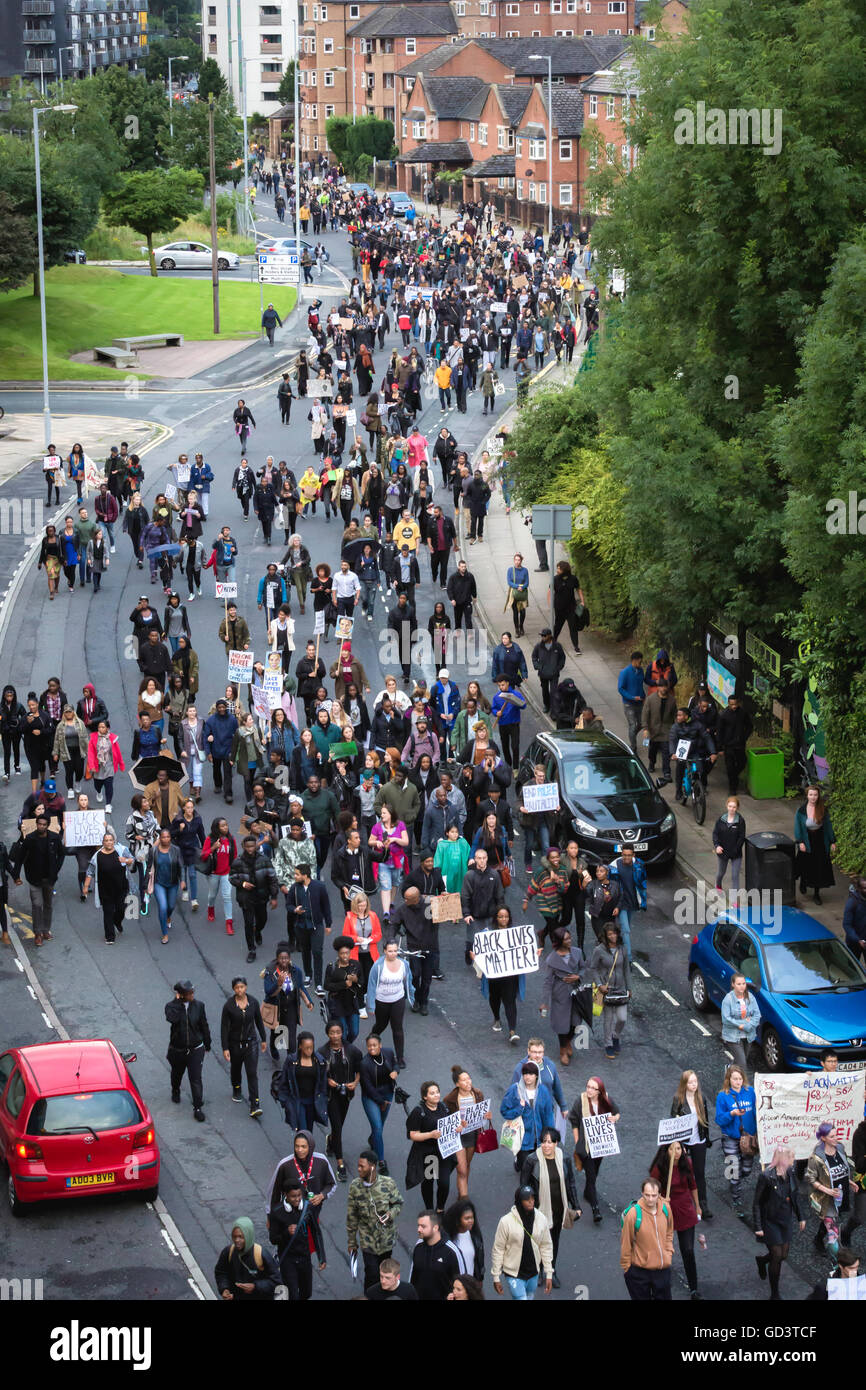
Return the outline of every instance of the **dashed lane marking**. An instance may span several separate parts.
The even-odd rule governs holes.
[[[642,974],[644,978],[650,978],[650,973],[646,970],[637,962],[633,962],[633,968],[637,970]]]
[[[672,1005],[676,1007],[680,1007],[679,1001],[677,1001],[667,990],[662,990],[661,993]]]
[[[711,1032],[707,1029],[696,1019],[692,1018],[690,1021],[704,1036],[708,1037],[712,1036]]]

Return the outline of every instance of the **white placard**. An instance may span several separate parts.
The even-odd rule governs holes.
[[[271,671],[265,670],[262,682],[262,687],[267,697],[269,709],[272,711],[282,707],[283,679],[282,671]]]
[[[346,424],[348,428],[354,428],[357,424],[357,411],[354,409],[349,409],[346,414]]]
[[[249,652],[230,650],[229,655],[227,681],[251,685],[254,653]]]
[[[437,1144],[441,1158],[447,1158],[457,1153],[462,1148],[459,1127],[461,1115],[456,1112],[439,1119],[437,1126]]]
[[[254,685],[251,688],[251,693],[254,711],[258,717],[269,723],[270,721],[270,712],[271,708],[266,690],[262,686]]]
[[[238,594],[238,586],[236,582],[221,582],[217,581],[215,585],[216,597],[224,599],[237,598]]]
[[[833,1124],[836,1134],[850,1155],[854,1131],[863,1118],[866,1072],[819,1072],[755,1074],[756,1111],[757,1131],[762,1162],[770,1163],[775,1147],[790,1148],[797,1159],[807,1159],[816,1147],[815,1131],[825,1121]]]
[[[536,972],[539,967],[536,928],[531,925],[518,925],[505,928],[481,931],[475,934],[472,948],[476,965],[487,978],[498,978]]]
[[[538,813],[553,811],[558,811],[560,807],[559,790],[558,783],[545,783],[540,785],[536,783],[527,783],[522,790],[522,800],[527,812]]]
[[[314,635],[324,634],[325,630],[325,609],[321,609],[315,612],[314,627]]]
[[[189,483],[191,472],[191,465],[188,463],[184,464],[177,464],[174,469],[176,476],[177,485],[184,486]]]
[[[507,313],[507,304],[500,301],[496,301],[489,306],[492,313]]]
[[[583,1115],[584,1133],[590,1156],[595,1159],[618,1155],[620,1151],[614,1121],[610,1114]]]
[[[680,761],[685,761],[688,757],[692,740],[688,739],[680,739],[677,744],[674,758]]]
[[[866,1276],[858,1275],[853,1278],[828,1278],[826,1282],[828,1301],[866,1301]]]
[[[105,832],[105,811],[101,809],[93,809],[85,811],[66,811],[64,818],[65,843],[67,848],[85,848],[101,846]]]
[[[177,500],[178,494],[176,486],[171,483],[164,488],[164,495],[168,501],[173,502]]]
[[[683,1142],[689,1139],[693,1131],[693,1122],[691,1114],[685,1116],[666,1118],[659,1121],[657,1141],[658,1146],[667,1145],[677,1141]]]
[[[63,462],[61,457],[56,454],[53,454],[44,456],[42,466],[44,471],[55,471],[63,468]]]

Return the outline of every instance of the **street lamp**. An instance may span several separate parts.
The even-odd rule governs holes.
[[[299,150],[300,146],[299,87],[300,65],[300,49],[298,25],[297,19],[292,19],[294,57],[294,170],[295,229],[296,235],[296,252],[299,268],[298,291],[298,303],[302,300],[300,269],[300,161]]]
[[[64,87],[64,81],[62,57],[63,51],[75,52],[75,45],[67,45],[65,46],[58,46],[58,55],[59,71],[61,94],[63,93]]]
[[[553,118],[552,95],[552,55],[529,54],[529,59],[535,61],[547,61],[548,67],[548,203],[548,236],[552,235],[553,223]]]
[[[43,409],[44,439],[46,452],[51,441],[52,430],[49,399],[45,281],[43,223],[39,134],[39,116],[42,111],[50,111],[64,113],[73,113],[78,109],[76,105],[60,104],[41,108],[34,106],[33,111],[34,146],[34,164],[36,195],[38,255],[43,381]]]
[[[173,138],[173,116],[172,93],[172,74],[171,70],[173,61],[188,61],[188,55],[175,55],[168,57],[168,95],[170,110],[170,138]]]

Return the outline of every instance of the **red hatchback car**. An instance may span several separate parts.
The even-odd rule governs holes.
[[[58,1041],[12,1049],[0,1055],[0,1155],[8,1168],[8,1202],[13,1215],[21,1216],[32,1203],[99,1192],[133,1191],[147,1201],[158,1196],[160,1157],[152,1116],[127,1067],[136,1055],[122,1056],[110,1040]]]

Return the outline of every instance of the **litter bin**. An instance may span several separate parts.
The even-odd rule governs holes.
[[[795,907],[795,842],[788,836],[780,832],[764,831],[747,836],[745,843],[745,889],[781,893],[781,904]]]
[[[784,794],[784,755],[780,750],[770,747],[747,747],[747,776],[750,795],[756,799],[765,799],[782,798]]]

